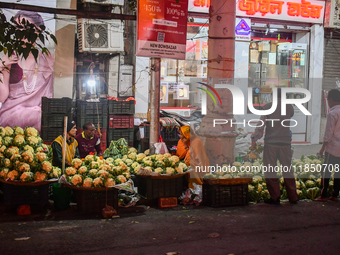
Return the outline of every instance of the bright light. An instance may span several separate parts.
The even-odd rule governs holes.
[[[97,84],[96,83],[95,80],[91,80],[93,79],[87,81],[88,86],[93,87]]]
[[[278,30],[279,29],[271,28],[269,31],[272,33]]]

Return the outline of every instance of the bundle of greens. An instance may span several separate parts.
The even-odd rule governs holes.
[[[107,148],[104,152],[103,157],[106,158],[112,157],[113,159],[122,158],[123,156],[128,154],[129,150],[128,144],[126,140],[123,138],[120,139],[116,141],[111,141],[109,148]]]

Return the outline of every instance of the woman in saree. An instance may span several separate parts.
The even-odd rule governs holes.
[[[204,149],[203,142],[200,138],[196,136],[192,129],[190,129],[190,126],[182,126],[179,132],[180,140],[178,144],[179,145],[177,149],[177,155],[182,159],[184,158],[185,163],[194,170],[190,173],[189,188],[193,188],[193,182],[199,185],[203,185],[203,176],[207,173],[209,164],[209,160]]]

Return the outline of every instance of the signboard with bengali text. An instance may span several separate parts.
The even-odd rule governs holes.
[[[185,59],[186,49],[187,23],[188,0],[182,0],[176,3],[176,0],[139,0],[138,3],[137,46],[136,55],[140,56],[160,58]]]
[[[236,9],[236,17],[251,17],[271,19],[292,21],[296,22],[315,23],[321,23],[322,25],[325,11],[325,1],[311,0],[310,1],[304,0],[237,0]],[[210,0],[189,0],[189,12],[195,12],[208,13],[210,4]]]

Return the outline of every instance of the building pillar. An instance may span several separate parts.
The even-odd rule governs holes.
[[[235,34],[235,19],[236,1],[232,0],[221,1],[219,0],[211,0],[209,12],[209,34],[208,45],[209,49],[208,54],[208,72],[207,79],[208,85],[215,87],[216,84],[234,84]],[[232,95],[230,91],[226,89],[221,89],[215,88],[222,101],[222,105],[217,101],[216,106],[211,97],[207,97],[207,114],[203,119],[200,128],[197,133],[205,141],[205,149],[211,165],[226,163],[231,163],[235,160],[233,153],[235,140],[237,135],[235,131],[235,126],[230,126],[231,121],[236,122],[233,116]],[[228,124],[212,126],[214,119],[223,119],[228,121]]]

